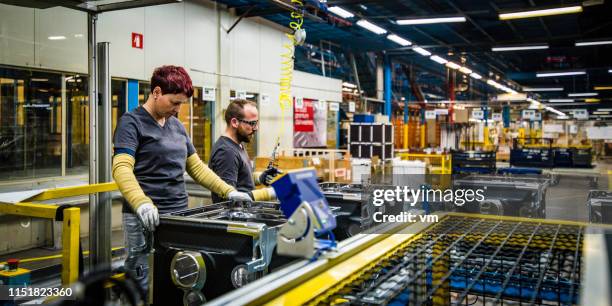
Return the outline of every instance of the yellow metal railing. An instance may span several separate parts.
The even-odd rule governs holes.
[[[406,153],[402,152],[395,155],[399,157],[403,160],[417,160],[425,162],[428,165],[429,173],[434,174],[451,174],[452,170],[452,159],[450,154],[434,154],[412,153]]]
[[[118,189],[117,185],[113,182],[90,185],[85,185],[59,188],[47,190],[35,196],[18,203],[8,203],[0,202],[0,213],[23,216],[56,220],[58,209],[62,206],[55,204],[47,204],[33,203],[36,201],[44,201],[76,196],[87,195],[102,192],[107,192],[114,191]],[[78,258],[80,238],[80,208],[76,207],[70,207],[62,210],[62,220],[63,224],[62,231],[62,272],[61,277],[63,286],[69,284],[78,280],[79,263]]]

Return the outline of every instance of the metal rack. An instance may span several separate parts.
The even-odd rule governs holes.
[[[334,288],[314,300],[315,304],[333,304],[344,301],[352,304],[427,305],[472,304],[477,302],[495,305],[516,301],[539,305],[557,305],[577,303],[580,283],[581,254],[583,227],[574,225],[548,224],[526,221],[491,220],[452,216],[420,234],[418,238],[399,248],[367,269],[354,276],[355,281]]]
[[[289,303],[293,305],[552,305],[609,305],[606,294],[587,293],[590,287],[607,288],[607,257],[597,256],[602,254],[603,235],[586,235],[609,228],[605,226],[594,226],[584,223],[566,221],[480,215],[461,213],[438,213],[439,222],[406,224],[402,223],[385,224],[377,231],[352,237],[340,243],[337,252],[325,254],[316,261],[302,261],[286,267],[255,282],[211,302],[212,306],[229,305],[281,305]],[[604,286],[593,286],[593,281]],[[601,244],[593,243],[598,238]],[[589,303],[585,303],[585,298],[590,298]]]

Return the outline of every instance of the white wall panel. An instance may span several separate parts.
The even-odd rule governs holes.
[[[260,35],[260,26],[259,24],[248,19],[243,19],[228,35],[231,41],[231,48],[230,52],[231,56],[230,65],[230,75],[235,76],[244,77],[257,80],[260,80],[260,74],[261,64],[259,60],[260,56],[260,44],[263,44],[267,42],[261,40]],[[246,84],[243,86],[248,86],[247,83],[241,81],[236,84]],[[234,19],[239,18],[234,15]]]
[[[217,17],[215,9],[211,5],[197,4],[189,2],[185,2],[184,6],[185,14],[185,65],[192,69],[199,70],[201,75],[204,72],[213,73],[217,71],[218,45]],[[194,83],[199,86],[212,85],[209,80],[205,75],[198,76],[192,75]],[[213,78],[215,83],[217,78]]]
[[[0,64],[23,66],[34,66],[34,9],[24,8],[10,5],[0,4]]]
[[[297,96],[314,99],[339,102],[342,101],[342,80],[330,78],[299,71],[294,71],[293,84],[293,96]]]
[[[87,73],[88,69],[87,28],[87,14],[83,12],[61,7],[55,7],[53,8],[35,10],[36,26],[35,38],[36,44],[36,53],[35,55],[37,66],[50,69],[76,72],[83,73]],[[50,36],[62,36],[66,38],[62,40],[49,40]]]
[[[150,7],[145,8],[145,46],[145,74],[150,76],[155,68],[165,65],[174,65],[185,66],[185,30],[189,25],[186,24],[184,9],[184,3],[179,3],[175,4],[168,4]]]
[[[105,41],[110,43],[110,67],[112,76],[144,80],[150,79],[150,75],[145,75],[145,54],[150,48],[149,44],[152,37],[145,32],[145,8],[134,9],[104,13],[99,16],[97,27],[97,40],[100,42]],[[144,35],[143,40],[143,49],[132,48],[132,33],[139,33]]]

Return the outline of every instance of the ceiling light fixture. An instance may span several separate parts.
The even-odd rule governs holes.
[[[445,64],[449,61],[439,56],[435,55],[434,55],[430,57],[430,59],[440,64]]]
[[[568,7],[564,7],[548,9],[535,10],[506,13],[499,14],[499,20],[507,20],[527,18],[540,17],[546,16],[566,14],[579,13],[583,11],[582,6],[572,6]]]
[[[397,43],[402,46],[407,46],[412,45],[412,42],[409,41],[399,36],[394,34],[391,34],[387,36],[387,39]]]
[[[587,97],[598,96],[598,93],[590,92],[592,93],[570,93],[569,92],[568,97]]]
[[[579,47],[580,46],[588,46],[605,45],[612,44],[612,40],[604,40],[602,41],[591,41],[577,42],[576,41],[575,46]]]
[[[374,33],[378,35],[387,33],[387,30],[384,29],[366,20],[363,19],[356,22],[357,25]]]
[[[350,18],[354,17],[354,14],[338,6],[331,6],[333,7],[329,7],[328,10],[336,15],[337,15],[343,18]]]
[[[462,67],[461,68],[460,66],[459,71],[465,74],[469,74],[468,75],[472,73],[473,71],[470,69],[464,66]]]
[[[612,90],[612,86],[596,86],[595,85],[594,90]]]
[[[527,87],[523,87],[522,90],[528,92],[538,92],[557,91],[562,91],[565,89],[562,87],[549,87],[539,88]]]
[[[49,36],[48,39],[51,40],[64,40],[67,38],[64,36]]]
[[[474,72],[470,74],[470,78],[471,77],[478,80],[483,78],[482,77],[482,76],[477,73]]]
[[[550,47],[547,45],[531,45],[529,46],[506,46],[492,47],[491,51],[496,52],[511,51],[532,50],[536,50],[547,49]]]
[[[546,72],[536,73],[536,77],[548,77],[565,76],[584,75],[586,74],[586,71],[566,71],[564,72]]]
[[[450,61],[446,63],[446,66],[452,69],[456,70],[460,68],[461,68],[461,66],[453,62]]]
[[[421,55],[426,56],[430,56],[432,53],[420,47],[414,47],[412,50],[420,54]]]
[[[419,25],[426,24],[443,23],[447,23],[466,22],[466,18],[463,16],[455,16],[451,17],[428,18],[406,19],[399,19],[395,21],[399,25]]]
[[[549,99],[548,101],[551,103],[570,103],[576,101],[573,99]]]

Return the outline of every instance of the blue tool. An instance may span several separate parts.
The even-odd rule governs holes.
[[[327,201],[317,182],[316,171],[312,168],[306,168],[288,172],[271,183],[280,202],[281,210],[288,219],[287,223],[280,229],[277,238],[277,249],[279,254],[284,255],[305,257],[310,258],[328,249],[335,247],[335,240],[331,231],[336,227],[336,219],[328,205]],[[330,239],[321,239],[325,237],[330,235]]]

